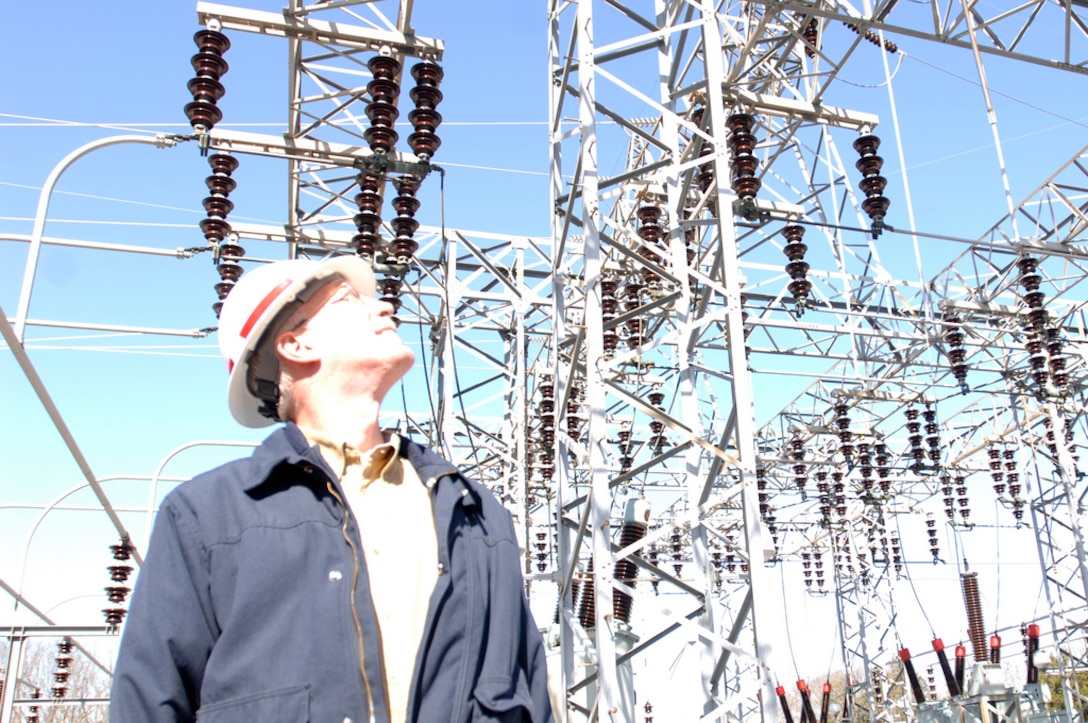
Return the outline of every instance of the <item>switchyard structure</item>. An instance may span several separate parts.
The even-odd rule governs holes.
[[[112,537],[103,627],[51,614],[25,587],[37,529],[69,495],[28,501],[35,514],[17,531],[18,577],[0,581],[20,612],[10,627],[1,721],[39,719],[42,693],[19,676],[20,650],[29,638],[59,638],[58,660],[81,654],[108,671],[102,640],[115,640],[156,499],[179,479],[164,472],[179,449],[161,448],[154,474],[134,475],[146,504],[122,506],[93,470],[36,365],[33,341],[42,330],[213,338],[216,307],[247,268],[274,258],[358,254],[375,264],[380,294],[396,306],[403,337],[420,341],[419,388],[403,393],[395,422],[492,488],[524,534],[526,584],[548,646],[563,721],[776,720],[792,705],[781,684],[801,675],[794,645],[816,645],[825,671],[848,671],[835,700],[842,720],[1083,718],[1087,584],[1084,517],[1088,160],[1083,117],[1042,141],[1056,154],[1053,168],[1023,189],[987,73],[994,67],[1059,80],[1068,96],[1083,95],[1088,64],[1088,9],[1074,0],[993,8],[976,1],[824,2],[548,0],[546,21],[549,196],[550,236],[446,228],[439,208],[451,170],[443,167],[443,66],[450,39],[410,0],[291,2],[287,8],[250,9],[199,1],[186,130],[103,136],[73,150],[44,182],[31,234],[4,234],[21,252],[18,300],[0,321],[8,350],[80,470],[74,481],[95,495],[83,511]],[[185,249],[60,239],[45,234],[52,193],[62,174],[92,152],[125,144],[158,146],[208,163],[190,182],[208,188],[194,243]],[[35,286],[57,246],[147,257],[154,264],[212,258],[185,276],[190,295],[170,302],[201,311],[192,330],[43,319],[35,314]],[[936,48],[973,69],[972,104],[988,149],[985,171],[963,165],[938,192],[912,187],[911,143],[936,143],[958,123],[956,97],[926,97],[896,84],[908,48]],[[276,135],[230,129],[219,103],[231,90],[228,63],[253,34],[287,58],[287,121]],[[941,637],[972,651],[975,669],[923,690],[904,651]],[[283,217],[274,225],[241,218],[246,164],[275,169],[288,181]],[[978,587],[1004,578],[1006,590],[1030,586],[1032,602],[1006,615],[984,607]],[[1064,713],[1047,713],[1037,663],[1060,684]],[[1003,635],[1015,665],[1023,680],[1005,681],[990,646]],[[56,688],[43,691],[49,705],[72,705],[59,661]],[[927,588],[954,611],[919,610]]]

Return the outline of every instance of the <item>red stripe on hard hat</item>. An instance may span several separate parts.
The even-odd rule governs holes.
[[[284,290],[294,283],[292,279],[286,279],[269,292],[256,306],[242,327],[239,335],[244,339],[246,339],[256,323],[264,312]]]

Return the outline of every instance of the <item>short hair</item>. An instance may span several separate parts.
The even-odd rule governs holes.
[[[257,375],[264,353],[276,355],[275,341],[283,332],[299,330],[309,319],[300,304],[280,322],[265,330],[247,361],[247,384],[250,389],[258,390],[258,395],[264,402],[262,413],[273,417],[276,421],[293,421],[296,411],[296,406],[294,394],[294,379],[276,359],[277,378],[274,385],[262,384],[258,382]]]

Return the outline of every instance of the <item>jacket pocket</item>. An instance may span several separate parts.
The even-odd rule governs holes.
[[[290,688],[267,691],[201,707],[197,714],[198,723],[239,723],[246,721],[265,723],[306,723],[310,722],[309,699],[309,686],[300,686]]]
[[[479,681],[473,692],[475,703],[472,721],[481,721],[501,723],[537,723],[533,720],[531,697],[527,685],[516,679],[502,679],[490,678]]]

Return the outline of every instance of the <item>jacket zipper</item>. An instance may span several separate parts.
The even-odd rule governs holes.
[[[358,550],[348,528],[351,516],[350,510],[344,501],[334,488],[331,482],[327,480],[327,488],[330,494],[339,502],[344,513],[344,521],[342,527],[342,534],[352,550],[354,568],[350,598],[351,611],[356,633],[359,652],[359,665],[366,694],[370,723],[375,723],[374,705],[371,687],[366,670],[364,640],[361,622],[358,615],[355,598],[357,586],[361,570]]]

